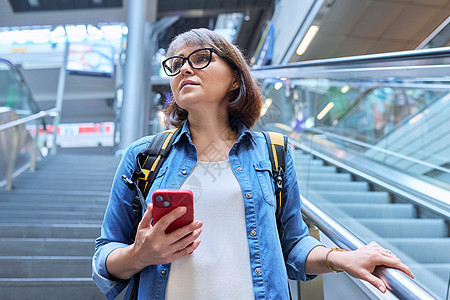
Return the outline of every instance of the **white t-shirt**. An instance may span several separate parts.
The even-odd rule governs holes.
[[[166,293],[166,299],[170,300],[189,299],[195,300],[212,299],[254,299],[249,253],[245,221],[244,202],[240,186],[231,168],[229,160],[218,162],[198,162],[190,175],[180,188],[191,190],[194,195],[194,218],[203,222],[202,232],[199,238],[201,243],[194,253],[174,261],[171,265]]]

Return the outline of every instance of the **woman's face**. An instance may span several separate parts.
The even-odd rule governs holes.
[[[225,60],[220,57],[215,53],[212,53],[211,60],[208,66],[203,69],[193,69],[186,60],[182,66],[179,74],[171,77],[170,82],[173,95],[178,106],[188,111],[202,109],[212,109],[212,105],[224,107],[225,99],[228,92],[237,87],[233,87],[234,80],[234,72],[230,67]],[[186,57],[194,51],[202,48],[198,47],[180,48],[174,55]]]

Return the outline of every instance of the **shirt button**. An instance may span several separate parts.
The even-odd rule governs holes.
[[[250,234],[252,237],[256,236],[256,231],[254,230],[252,230],[251,229]]]
[[[257,275],[261,274],[261,269],[259,268],[257,268],[256,267],[255,272]]]
[[[249,193],[246,193],[246,197],[249,198],[251,198],[252,194],[251,196],[251,193],[247,192]]]
[[[186,170],[182,170],[181,174],[182,173],[184,175],[188,174],[187,173],[187,171]]]
[[[236,169],[237,171],[241,171],[242,170],[241,167],[237,167]]]
[[[164,268],[161,272],[161,275],[165,276],[167,274],[167,270],[165,269]]]

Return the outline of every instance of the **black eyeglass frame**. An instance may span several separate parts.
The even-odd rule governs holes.
[[[172,56],[166,59],[162,62],[162,66],[166,74],[171,77],[180,74],[182,66],[183,66],[186,61],[187,61],[192,68],[198,70],[206,68],[210,64],[212,56],[212,53],[214,53],[227,62],[233,69],[236,68],[232,62],[228,59],[219,53],[219,52],[212,48],[202,48],[196,50],[192,52],[187,56],[186,57],[180,56]],[[205,50],[209,50],[210,54],[208,63],[204,66],[199,68],[198,67],[194,67],[192,62],[190,61],[190,57],[194,54],[200,51],[204,51]],[[169,74],[166,68],[166,62],[170,60],[175,58],[179,58],[182,59],[182,63],[177,73]],[[168,65],[167,68],[169,68]]]

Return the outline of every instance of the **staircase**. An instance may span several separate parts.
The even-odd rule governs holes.
[[[351,175],[347,173],[341,173],[333,166],[326,166],[322,160],[316,159],[300,150],[295,150],[294,156],[301,192],[306,195],[310,200],[352,232],[367,242],[374,240],[386,248],[391,250],[406,264],[410,267],[419,283],[436,294],[439,299],[445,299],[448,290],[450,274],[450,241],[449,234],[445,220],[438,218],[416,218],[416,212],[414,207],[410,202],[396,203],[395,197],[384,191],[374,191],[367,182],[353,181]]]
[[[105,299],[91,278],[91,261],[94,250],[94,241],[100,234],[101,224],[106,207],[113,177],[119,161],[118,157],[57,154],[46,158],[38,164],[36,172],[27,172],[19,176],[14,182],[14,189],[10,191],[0,190],[0,299],[12,299]]]

